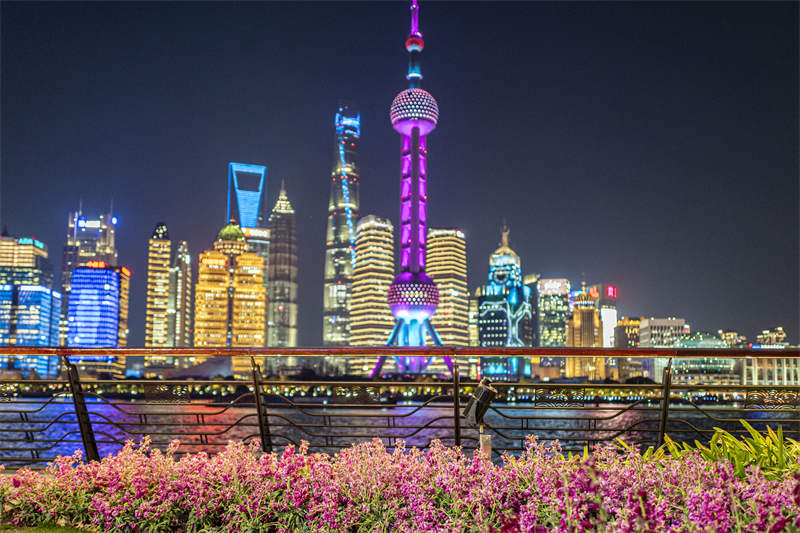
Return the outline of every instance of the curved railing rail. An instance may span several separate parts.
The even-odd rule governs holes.
[[[786,435],[800,434],[799,384],[793,373],[791,382],[751,385],[745,383],[717,385],[687,382],[686,376],[673,376],[673,366],[683,358],[733,358],[743,364],[765,358],[784,361],[775,368],[797,367],[800,351],[791,349],[769,352],[753,350],[629,350],[554,348],[527,349],[435,348],[165,349],[87,349],[2,347],[0,356],[59,358],[58,376],[52,379],[15,379],[0,376],[0,462],[9,466],[42,466],[56,457],[80,450],[89,461],[119,449],[125,442],[149,436],[154,447],[165,448],[174,438],[181,441],[180,453],[218,452],[232,440],[248,442],[258,438],[264,452],[280,451],[286,446],[308,442],[311,450],[330,453],[376,437],[390,448],[403,441],[409,446],[427,447],[436,438],[446,444],[474,450],[478,444],[478,429],[469,426],[460,413],[477,383],[458,372],[451,378],[423,382],[334,378],[330,380],[269,379],[263,376],[259,365],[279,357],[374,357],[397,354],[442,357],[464,362],[482,357],[604,357],[668,360],[660,383],[636,384],[584,382],[494,382],[499,395],[487,413],[485,431],[492,436],[494,453],[524,451],[529,435],[545,441],[558,440],[564,450],[578,450],[619,439],[638,446],[659,446],[667,435],[677,441],[709,440],[716,426],[735,434],[747,433],[738,420],[744,419],[761,432],[781,424]],[[239,361],[236,379],[160,380],[88,379],[75,361],[94,355],[235,357]]]

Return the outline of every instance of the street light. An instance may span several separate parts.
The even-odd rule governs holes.
[[[471,426],[479,425],[480,440],[479,441],[480,449],[491,458],[491,435],[484,435],[484,428],[483,419],[491,403],[497,394],[497,390],[491,387],[491,380],[484,377],[481,381],[464,409],[463,414]]]

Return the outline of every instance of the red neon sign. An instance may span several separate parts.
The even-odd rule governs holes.
[[[121,272],[129,277],[131,277],[131,270],[126,267],[121,267]]]
[[[590,287],[589,292],[590,296],[593,298],[599,298],[599,293],[596,287]]]
[[[107,267],[107,264],[103,261],[90,261],[86,263],[86,267],[91,268],[95,268],[102,269]]]
[[[615,287],[611,286],[607,286],[607,296],[613,298],[617,298],[617,290]]]

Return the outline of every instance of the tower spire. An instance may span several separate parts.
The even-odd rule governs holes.
[[[422,78],[420,66],[420,54],[424,47],[424,43],[421,32],[419,30],[419,9],[417,4],[417,0],[412,0],[411,11],[411,32],[405,44],[407,50],[410,54],[409,63],[409,71],[407,77],[410,83],[410,88],[419,88],[419,83]]]

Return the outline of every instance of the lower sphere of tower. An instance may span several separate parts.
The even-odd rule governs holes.
[[[395,98],[390,109],[390,119],[395,130],[406,135],[410,135],[413,128],[418,127],[422,136],[426,135],[435,128],[439,117],[438,105],[430,93],[420,88],[409,88],[399,93]]]
[[[439,300],[438,288],[433,280],[424,273],[413,274],[405,271],[396,277],[389,289],[387,301],[393,316],[401,319],[422,321],[433,316],[438,306]]]

